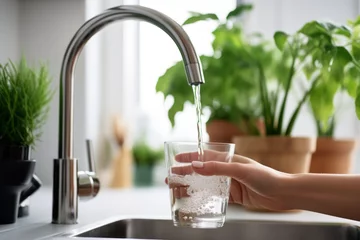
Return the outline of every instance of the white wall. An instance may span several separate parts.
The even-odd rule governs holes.
[[[52,86],[56,89],[56,93],[51,104],[51,108],[48,120],[45,126],[41,141],[37,145],[35,150],[33,156],[38,162],[36,167],[36,171],[44,184],[48,185],[52,184],[52,179],[53,159],[58,157],[58,141],[59,79],[61,65],[63,56],[67,46],[75,32],[85,21],[85,0],[79,0],[75,1],[69,0],[58,1],[52,0],[35,0],[29,1],[23,0],[19,0],[19,43],[18,48],[28,59],[33,64],[38,64],[40,60],[47,62],[49,67],[49,72],[54,80]],[[74,117],[74,129],[75,143],[74,156],[81,159],[80,167],[84,168],[85,153],[84,130],[85,132],[84,117],[84,55],[82,54],[79,59],[76,69]]]
[[[6,61],[10,58],[11,59],[15,59],[19,57],[18,44],[19,37],[18,20],[19,13],[18,6],[18,1],[10,0],[1,0],[0,3],[0,62],[2,63]]]

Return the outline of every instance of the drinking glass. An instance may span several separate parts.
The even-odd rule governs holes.
[[[226,176],[206,176],[198,174],[194,172],[191,163],[198,160],[206,162],[211,161],[215,161],[227,163],[231,162],[234,152],[235,145],[231,143],[211,143],[205,142],[201,143],[201,149],[197,142],[165,142],[165,159],[168,172],[167,180],[170,192],[171,209],[173,222],[175,226],[184,226],[194,228],[218,228],[224,225],[229,196],[231,178]]]

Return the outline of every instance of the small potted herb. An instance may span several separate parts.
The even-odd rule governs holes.
[[[41,129],[45,122],[49,108],[49,104],[53,94],[50,88],[50,80],[45,66],[41,67],[37,70],[28,66],[25,58],[22,58],[18,64],[14,64],[12,61],[0,66],[0,177],[0,223],[14,223],[18,214],[18,206],[21,201],[25,199],[37,189],[40,184],[36,176],[33,176],[35,165],[35,161],[31,156],[31,151],[35,146],[41,135]]]
[[[153,174],[154,168],[159,161],[163,160],[164,156],[164,151],[162,148],[158,149],[151,147],[143,138],[134,144],[132,148],[132,154],[134,162],[135,168],[135,177],[134,181],[136,186],[151,186],[153,183]]]
[[[46,66],[41,66],[39,70],[34,69],[28,66],[24,57],[17,65],[11,61],[4,65],[0,65],[0,146],[0,162],[4,154],[17,160],[24,158],[29,159],[31,155],[31,149],[35,147],[36,142],[41,139],[42,128],[46,121],[49,109],[49,104],[53,96],[53,92],[50,88],[51,81],[49,78]]]

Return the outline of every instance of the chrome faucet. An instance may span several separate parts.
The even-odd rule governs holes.
[[[61,224],[76,224],[78,219],[78,197],[91,199],[98,194],[100,188],[100,184],[99,180],[95,174],[95,165],[92,152],[91,140],[87,140],[87,150],[89,161],[89,171],[78,171],[78,161],[73,155],[73,119],[74,71],[77,60],[84,46],[91,37],[101,29],[107,25],[115,21],[125,19],[136,19],[145,21],[156,25],[168,34],[176,44],[182,56],[186,73],[187,79],[189,85],[196,85],[204,83],[202,68],[200,61],[192,44],[188,36],[181,26],[169,17],[155,10],[137,5],[122,6],[111,8],[85,22],[75,34],[68,46],[63,59],[60,78],[59,115],[59,140],[58,159],[54,159],[53,178],[53,198],[52,223]]]

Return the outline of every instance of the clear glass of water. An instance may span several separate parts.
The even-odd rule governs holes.
[[[165,159],[168,172],[167,180],[170,192],[170,197],[172,214],[172,218],[175,226],[182,226],[196,228],[218,228],[224,225],[229,196],[231,178],[224,176],[206,176],[198,174],[194,172],[191,163],[198,160],[206,162],[209,161],[216,161],[228,163],[231,162],[234,152],[235,145],[231,143],[203,143],[199,146],[198,142],[165,142]]]

